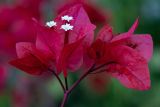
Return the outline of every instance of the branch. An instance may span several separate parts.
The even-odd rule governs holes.
[[[105,66],[116,62],[108,62],[106,63],[105,63],[95,68],[95,65],[97,64],[93,64],[93,66],[85,73],[77,80],[67,92],[68,93],[69,93],[76,87],[77,87],[80,82],[89,74]]]
[[[68,90],[68,80],[66,76],[65,78],[65,82],[66,90]]]
[[[102,70],[96,72],[92,72],[89,74],[96,74],[105,72],[107,69],[102,69]]]
[[[77,87],[80,82],[91,72],[93,71],[91,70],[95,67],[95,63],[90,69],[77,80],[67,92],[68,93],[69,93],[76,87]]]
[[[66,90],[63,84],[63,83],[59,77],[55,72],[55,71],[49,68],[48,70],[52,72],[55,76],[59,82],[64,92],[64,94]]]
[[[68,98],[68,93],[64,93],[64,95],[63,99],[61,103],[61,106],[59,107],[64,107],[66,102]]]

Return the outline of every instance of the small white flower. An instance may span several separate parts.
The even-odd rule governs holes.
[[[65,25],[61,25],[61,29],[66,30],[64,31],[73,30],[73,26],[67,23]]]
[[[71,16],[65,15],[61,17],[61,20],[65,20],[69,22],[69,21],[73,20],[73,17]]]
[[[57,26],[57,23],[53,21],[48,21],[50,22],[46,22],[46,26],[50,27]]]

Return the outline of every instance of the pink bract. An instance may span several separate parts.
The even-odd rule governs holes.
[[[88,55],[87,62],[94,64],[94,63],[98,65],[106,64],[105,68],[106,72],[110,74],[114,77],[118,79],[123,85],[129,88],[140,90],[146,90],[150,88],[150,77],[149,72],[148,63],[152,56],[153,46],[153,42],[151,36],[147,34],[134,34],[135,29],[138,25],[138,18],[135,23],[133,25],[128,32],[120,34],[116,36],[113,35],[112,28],[108,25],[104,26],[100,31],[97,36],[96,40],[94,42],[88,50]]]

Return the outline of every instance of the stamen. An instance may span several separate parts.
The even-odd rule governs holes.
[[[64,31],[73,30],[73,26],[67,23],[65,25],[61,25],[61,29],[66,30]]]
[[[54,26],[57,26],[57,23],[53,21],[48,21],[50,22],[46,22],[46,26],[50,27],[50,28]]]
[[[73,18],[72,16],[65,15],[61,17],[61,20],[65,20],[69,22],[74,19]]]

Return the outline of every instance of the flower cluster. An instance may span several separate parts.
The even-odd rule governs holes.
[[[85,11],[81,5],[75,5],[60,13],[53,21],[47,22],[45,26],[37,24],[37,36],[36,43],[34,44],[27,42],[21,42],[16,44],[18,59],[9,62],[16,67],[30,74],[35,75],[41,75],[49,71],[53,71],[54,73],[58,75],[63,71],[64,77],[67,77],[69,71],[74,72],[82,67],[84,71],[93,68],[88,73],[95,73],[106,72],[119,80],[126,87],[140,90],[144,90],[149,89],[150,85],[150,78],[148,66],[148,63],[152,56],[153,46],[152,39],[149,34],[134,34],[135,29],[138,25],[138,18],[128,32],[116,35],[112,33],[112,28],[108,25],[104,26],[99,32],[94,41],[94,32],[95,26],[90,21]]]
[[[89,57],[87,62],[92,63],[90,64],[96,63],[96,65],[104,65],[103,68],[96,72],[102,71],[105,71],[110,74],[114,77],[118,79],[123,85],[129,88],[131,88],[139,90],[145,90],[150,88],[150,78],[148,66],[148,63],[152,56],[153,49],[153,45],[151,36],[148,34],[134,34],[134,32],[138,24],[138,18],[128,32],[117,35],[113,35],[111,27],[107,25],[102,28],[98,34],[93,44],[89,47],[88,51],[88,55]]]
[[[150,76],[149,72],[148,63],[152,56],[153,48],[153,44],[152,37],[148,34],[133,34],[138,25],[140,19],[137,19],[128,32],[123,33],[119,34],[114,34],[110,25],[106,25],[98,32],[95,37],[94,32],[96,26],[92,24],[86,12],[80,4],[76,4],[58,14],[54,21],[47,22],[46,25],[42,25],[36,22],[36,28],[37,36],[35,44],[28,42],[20,42],[16,44],[16,49],[18,58],[10,62],[14,66],[32,75],[40,75],[47,74],[52,72],[59,81],[63,89],[64,93],[64,100],[61,105],[61,107],[64,107],[65,102],[69,93],[89,74],[95,74],[105,72],[113,77],[118,79],[125,87],[140,90],[146,90],[150,88]],[[67,82],[68,72],[74,72],[81,69],[83,70],[82,75],[71,87],[68,87]],[[66,88],[59,77],[59,76],[62,72],[65,78]]]
[[[66,30],[64,31],[73,30],[73,26],[68,23],[64,23],[66,24],[61,25],[61,29]],[[69,22],[74,19],[73,18],[72,16],[64,15],[66,16],[62,16],[61,18],[62,22],[63,20]],[[50,21],[46,23],[46,26],[51,27],[57,26],[57,22],[51,21]]]

